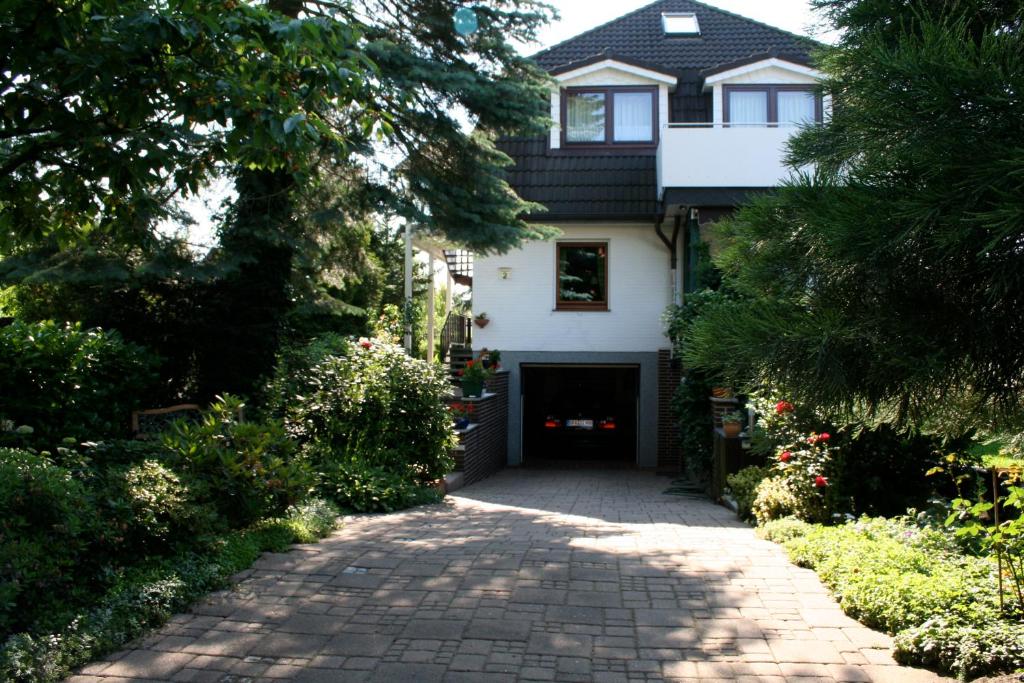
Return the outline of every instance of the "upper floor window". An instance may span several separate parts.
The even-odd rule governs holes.
[[[643,86],[629,87],[592,87],[570,88],[563,91],[562,124],[564,143],[568,145],[651,145],[655,143],[655,133],[657,125],[656,88]]]
[[[725,85],[724,90],[724,122],[736,125],[762,125],[772,124],[793,125],[820,122],[822,118],[822,104],[820,98],[810,86],[788,85],[753,85],[731,86]]]
[[[579,242],[558,242],[556,246],[557,254],[557,291],[556,310],[608,310],[607,288],[608,264],[607,256],[608,244],[604,242],[585,243]]]

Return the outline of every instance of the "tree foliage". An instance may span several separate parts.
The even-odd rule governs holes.
[[[5,68],[0,75],[0,249],[6,252],[51,239],[65,246],[101,233],[115,235],[118,242],[140,244],[153,237],[155,221],[170,214],[174,199],[195,192],[219,169],[239,167],[290,174],[299,186],[306,182],[325,156],[376,172],[363,176],[381,202],[458,238],[479,251],[507,248],[539,233],[517,217],[528,205],[511,192],[500,171],[509,160],[491,144],[494,134],[546,126],[542,97],[547,82],[541,71],[515,52],[508,39],[530,39],[549,11],[531,0],[499,0],[477,7],[481,29],[471,37],[461,37],[451,28],[456,1],[405,0],[401,3],[333,0],[254,2],[197,0],[168,4],[145,0],[11,1],[0,7],[0,40],[6,47]],[[380,164],[382,151],[405,163]],[[463,122],[467,117],[477,132],[469,134]]]
[[[772,195],[742,210],[722,228],[730,243],[718,260],[731,290],[740,295],[710,308],[691,326],[686,345],[687,361],[745,384],[774,385],[797,401],[833,413],[872,415],[879,419],[928,423],[954,433],[980,416],[1009,419],[1020,415],[1024,388],[1024,347],[1015,342],[1024,334],[1024,174],[1024,41],[1021,34],[1022,3],[822,0],[817,3],[845,33],[841,44],[823,54],[824,92],[836,102],[832,119],[802,132],[791,144],[789,162],[816,168]]]
[[[263,2],[192,0],[170,4],[148,0],[58,0],[43,2],[13,0],[0,6],[0,37],[8,64],[0,75],[0,168],[0,282],[17,283],[22,315],[28,318],[62,318],[115,328],[157,348],[169,364],[177,392],[204,398],[225,390],[247,394],[270,369],[282,339],[323,332],[363,333],[385,303],[398,303],[388,275],[395,242],[374,226],[402,215],[481,253],[504,250],[552,231],[527,224],[520,215],[537,207],[518,198],[503,177],[508,158],[492,145],[498,134],[536,132],[547,126],[546,76],[508,42],[530,40],[552,11],[534,0],[494,0],[474,6],[480,30],[462,37],[452,29],[456,0],[274,0]],[[237,196],[224,207],[215,249],[197,257],[182,239],[166,237],[166,223],[185,220],[178,207],[213,178],[232,179]]]

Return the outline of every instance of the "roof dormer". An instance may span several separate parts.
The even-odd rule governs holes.
[[[550,138],[550,149],[597,147],[640,147],[656,145],[659,127],[668,120],[668,93],[674,90],[678,79],[676,75],[656,66],[606,51],[589,58],[555,68],[550,72],[557,84],[551,95],[551,110],[553,125]],[[574,130],[567,130],[574,121]]]

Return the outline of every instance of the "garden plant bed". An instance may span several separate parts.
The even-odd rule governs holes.
[[[762,537],[781,543],[795,564],[813,569],[836,597],[845,612],[863,624],[895,635],[895,659],[901,663],[935,669],[964,679],[1016,670],[1024,666],[1024,623],[1000,616],[995,561],[964,554],[947,530],[921,527],[906,519],[865,518],[839,526],[812,525],[792,519],[772,520],[758,530]]]

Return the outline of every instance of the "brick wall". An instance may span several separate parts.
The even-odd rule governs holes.
[[[670,350],[661,348],[658,352],[658,413],[657,470],[667,472],[680,472],[682,468],[682,455],[678,422],[672,408],[672,399],[682,377],[683,372],[681,366],[673,367]]]
[[[508,395],[508,371],[499,371],[487,382],[484,396],[479,398],[462,398],[463,402],[474,404],[476,408],[473,418],[475,423],[459,435],[460,444],[454,452],[456,463],[455,470],[463,473],[465,486],[480,481],[503,468],[507,461]]]

